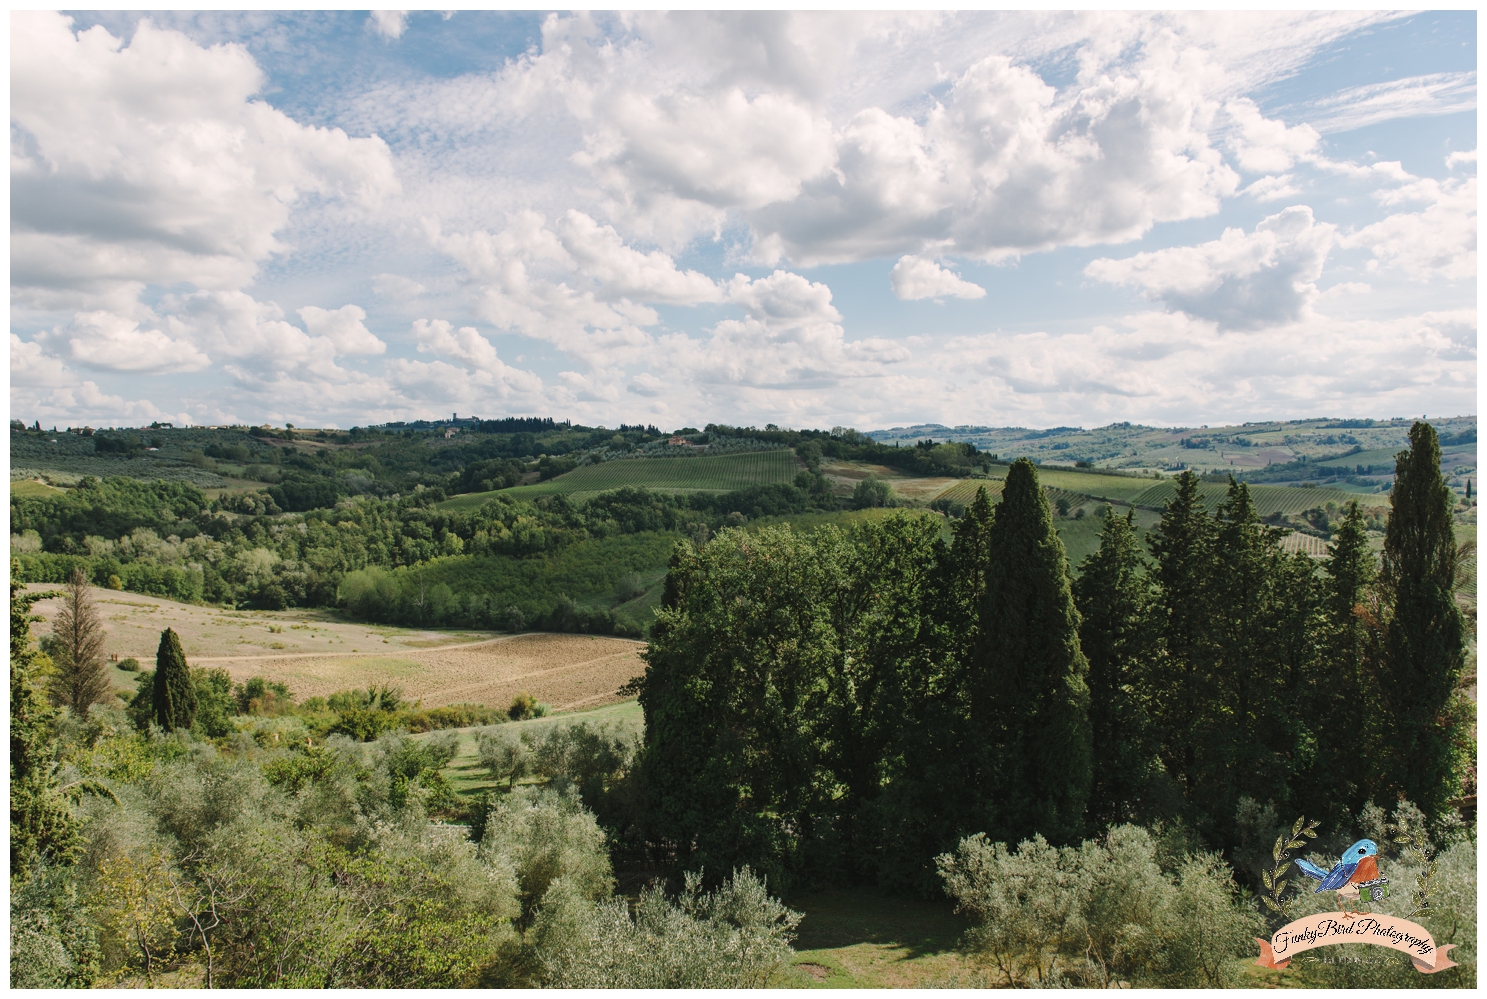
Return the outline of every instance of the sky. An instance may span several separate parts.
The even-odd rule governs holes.
[[[11,416],[46,426],[263,423],[340,427],[450,416],[546,415],[587,424],[834,426],[1208,424],[1324,416],[1466,415],[1476,413],[1476,16],[1475,12],[674,14],[460,12],[18,13],[11,14]]]

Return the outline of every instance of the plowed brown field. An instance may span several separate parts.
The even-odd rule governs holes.
[[[368,625],[341,620],[323,611],[232,611],[182,604],[156,597],[97,589],[92,592],[108,634],[106,653],[120,657],[136,657],[145,669],[152,668],[161,630],[169,626],[179,634],[190,665],[224,668],[239,682],[256,675],[286,683],[298,700],[377,683],[401,687],[406,698],[430,708],[452,703],[480,703],[504,708],[523,691],[559,710],[592,707],[620,700],[614,691],[644,670],[637,656],[645,643],[609,637],[549,634],[496,636],[488,632],[442,632]],[[44,620],[33,627],[36,635],[45,634],[59,604],[54,598],[34,605]],[[135,675],[114,669],[112,680],[121,691],[133,691]],[[31,584],[30,590],[55,590],[59,587]]]
[[[500,708],[510,704],[517,694],[527,692],[559,711],[596,706],[621,700],[616,691],[645,668],[637,654],[645,647],[643,642],[609,637],[548,634],[522,634],[475,643],[405,651],[397,656],[295,654],[291,655],[195,659],[193,665],[225,667],[236,681],[257,675],[286,683],[299,699],[377,683],[401,687],[407,700],[421,700],[425,708],[455,703],[478,703]]]

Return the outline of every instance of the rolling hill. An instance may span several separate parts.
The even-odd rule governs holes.
[[[752,486],[791,482],[801,467],[791,449],[705,457],[647,458],[616,460],[581,467],[545,482],[499,490],[501,494],[517,500],[562,493],[581,500],[602,492],[629,486],[667,492],[727,492]],[[439,504],[446,510],[478,507],[496,493],[486,492],[458,496]]]

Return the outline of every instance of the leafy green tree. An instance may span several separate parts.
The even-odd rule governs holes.
[[[826,665],[837,649],[828,614],[838,532],[823,531],[812,537],[784,528],[766,528],[755,534],[734,530],[724,531],[698,551],[679,544],[645,660],[648,668],[638,686],[647,724],[639,768],[647,795],[648,837],[672,843],[679,863],[722,871],[742,862],[757,865],[780,884],[799,844],[813,841],[822,798],[828,794],[822,771],[820,722],[826,691]]]
[[[10,868],[13,878],[36,859],[65,864],[74,860],[81,845],[76,821],[56,781],[57,751],[53,709],[38,689],[50,664],[31,642],[30,623],[41,618],[30,613],[32,605],[47,594],[26,594],[14,580],[11,585],[10,628]]]
[[[178,635],[168,627],[162,633],[157,653],[152,690],[154,720],[166,732],[191,728],[197,708],[196,691]]]
[[[1092,747],[1092,783],[1087,819],[1097,828],[1134,819],[1145,810],[1157,757],[1150,708],[1152,693],[1149,669],[1157,651],[1159,638],[1153,613],[1156,599],[1134,525],[1134,509],[1122,518],[1107,506],[1099,550],[1085,561],[1073,591],[1080,614],[1080,645],[1089,662],[1090,716]]]
[[[874,477],[870,476],[861,481],[854,487],[852,495],[852,504],[856,509],[875,508],[889,506],[891,498],[891,489],[888,484]]]
[[[944,697],[946,682],[955,675],[953,637],[941,609],[954,592],[944,570],[946,554],[937,518],[896,514],[881,521],[853,526],[840,544],[823,550],[823,556],[837,559],[839,571],[825,597],[834,649],[826,664],[827,696],[822,717],[823,762],[842,791],[828,806],[833,848],[845,876],[874,877],[887,881],[923,880],[929,858],[954,839],[953,812],[940,799],[945,777],[957,769],[956,737],[960,730],[953,704]]]
[[[1383,750],[1387,759],[1376,794],[1409,798],[1434,817],[1460,794],[1460,775],[1464,749],[1455,714],[1448,709],[1465,664],[1465,628],[1455,597],[1458,553],[1452,525],[1453,497],[1440,472],[1440,447],[1436,432],[1430,424],[1416,421],[1410,432],[1410,449],[1398,455],[1380,579],[1387,616],[1379,677],[1382,710],[1388,713],[1387,740]]]
[[[1039,488],[1033,463],[1021,458],[1010,466],[1003,492],[989,531],[983,595],[977,608],[977,633],[966,668],[971,730],[979,739],[969,752],[976,768],[972,790],[987,829],[1002,837],[1019,839],[1037,832],[1062,842],[1080,834],[1092,776],[1086,662],[1078,637],[1079,617],[1071,594],[1065,550],[1054,528],[1046,494]]]

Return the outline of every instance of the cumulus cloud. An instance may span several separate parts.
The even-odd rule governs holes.
[[[1475,310],[1456,310],[1377,320],[1339,320],[1321,314],[1308,319],[1303,335],[1297,326],[1277,326],[1238,335],[1222,331],[1216,323],[1179,313],[1148,313],[1127,317],[1113,326],[1098,325],[1087,332],[991,334],[950,339],[930,360],[944,369],[965,372],[943,388],[942,422],[976,411],[978,405],[999,410],[994,422],[1015,422],[1018,413],[1032,426],[1062,421],[1096,426],[1115,420],[1183,424],[1199,414],[1213,422],[1295,418],[1299,413],[1406,413],[1432,410],[1471,412],[1475,403]]]
[[[1320,135],[1313,127],[1305,123],[1289,127],[1281,120],[1265,118],[1253,100],[1240,98],[1226,103],[1225,110],[1234,125],[1227,142],[1239,165],[1247,172],[1277,174],[1290,169],[1298,159],[1315,155],[1320,143]]]
[[[103,311],[77,313],[71,322],[37,338],[55,355],[95,369],[145,374],[198,371],[211,364],[211,358],[186,339],[173,339],[158,329],[140,329],[140,322]]]
[[[1239,182],[1208,137],[1228,78],[1200,41],[1148,20],[1117,18],[1099,28],[1119,45],[1075,34],[1063,43],[1077,47],[1082,66],[1078,78],[1061,88],[1051,85],[1017,54],[984,54],[947,73],[948,81],[923,80],[939,97],[924,107],[922,91],[885,106],[854,100],[853,50],[907,44],[937,22],[930,18],[844,22],[825,17],[746,15],[735,17],[633,17],[622,32],[605,34],[588,17],[552,18],[544,25],[543,52],[516,63],[502,81],[515,106],[572,116],[583,128],[584,152],[574,161],[588,167],[608,197],[607,212],[639,230],[661,234],[718,226],[734,215],[751,228],[754,258],[768,266],[787,258],[804,266],[937,251],[994,259],[1064,245],[1087,245],[1135,238],[1159,221],[1211,214]],[[700,50],[687,56],[670,45],[684,19]]]
[[[1102,258],[1089,263],[1084,273],[1104,282],[1134,286],[1147,295],[1191,316],[1216,322],[1220,328],[1243,330],[1293,322],[1306,316],[1317,294],[1316,283],[1333,241],[1335,226],[1316,222],[1309,206],[1295,206],[1262,220],[1251,234],[1236,228],[1226,229],[1220,239],[1195,246],[1158,250],[1119,260]]]
[[[1419,211],[1397,213],[1340,238],[1341,246],[1368,248],[1373,256],[1368,265],[1370,271],[1396,269],[1416,280],[1462,280],[1476,277],[1477,222],[1476,177],[1444,180],[1419,179],[1396,189],[1387,189],[1377,196],[1387,205],[1425,201],[1426,207]]]
[[[12,281],[18,301],[50,308],[107,308],[119,314],[133,314],[135,298],[145,286],[187,283],[204,288],[237,289],[253,278],[261,261],[287,248],[276,238],[296,200],[310,192],[374,207],[398,188],[387,146],[377,137],[353,139],[340,129],[306,127],[254,97],[264,86],[263,75],[246,49],[233,43],[203,48],[182,35],[141,20],[128,44],[99,27],[74,33],[70,18],[51,12],[17,12],[12,20]]]
[[[190,413],[185,411],[165,412],[147,399],[129,399],[104,392],[95,381],[80,378],[59,359],[44,352],[40,343],[23,341],[12,332],[10,340],[10,358],[12,378],[11,414],[32,414],[32,418],[52,423],[58,420],[80,424],[91,422],[97,425],[164,420],[186,426],[193,422]]]
[[[900,258],[890,273],[890,283],[896,297],[902,300],[936,299],[949,298],[979,299],[985,296],[985,288],[963,279],[957,274],[928,259],[907,255]]]
[[[327,338],[334,346],[339,355],[376,355],[386,352],[386,344],[370,332],[364,324],[367,312],[352,303],[335,310],[328,310],[312,306],[303,307],[297,311],[311,336]]]
[[[626,245],[613,226],[600,226],[586,214],[570,209],[557,223],[555,231],[575,270],[598,285],[600,298],[609,299],[632,299],[645,302],[685,305],[720,301],[721,292],[710,278],[694,270],[680,271],[670,256],[657,250],[644,253]]]
[[[695,271],[680,271],[669,256],[659,251],[643,252],[625,244],[612,226],[601,226],[585,214],[571,210],[552,227],[540,213],[525,211],[516,214],[500,232],[479,231],[435,236],[438,245],[467,271],[480,316],[498,326],[548,341],[586,364],[604,366],[623,359],[651,342],[644,329],[660,321],[657,312],[647,303],[686,304],[722,301],[724,292],[712,280]]]

